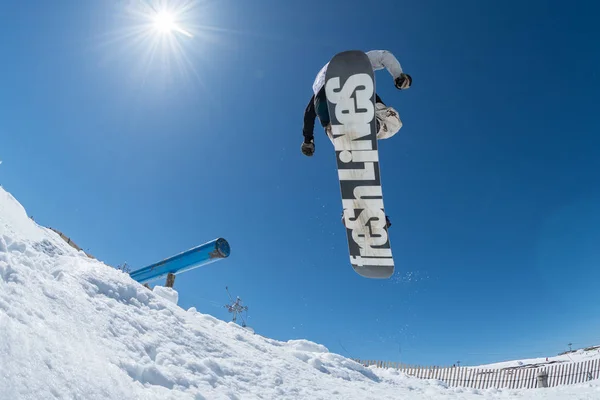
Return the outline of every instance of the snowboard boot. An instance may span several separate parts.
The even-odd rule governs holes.
[[[376,103],[377,136],[378,140],[382,139],[386,139],[391,137],[395,135],[401,128],[403,124],[397,111],[393,107],[388,107],[381,103]]]
[[[392,224],[388,216],[387,215],[385,216],[386,220],[386,228],[390,228]],[[346,226],[343,213],[342,211],[341,220],[342,224],[346,227]]]

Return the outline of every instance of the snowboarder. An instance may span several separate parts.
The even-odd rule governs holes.
[[[333,139],[325,90],[325,79],[328,63],[318,73],[313,84],[313,94],[305,110],[303,132],[304,140],[301,147],[302,154],[310,157],[315,153],[314,134],[314,127],[315,119],[318,115],[321,124],[333,144]],[[412,84],[412,77],[404,72],[399,62],[393,54],[386,50],[371,50],[366,53],[370,60],[374,71],[385,68],[393,77],[395,87],[399,90],[408,89]],[[402,125],[398,112],[394,108],[386,106],[376,92],[375,106],[376,114],[377,136],[378,140],[390,138],[398,132]],[[391,222],[386,214],[386,227],[390,228]],[[345,224],[342,212],[342,222]]]
[[[315,153],[314,134],[314,124],[317,115],[321,124],[329,138],[333,143],[333,137],[331,133],[331,126],[325,92],[325,76],[328,64],[326,64],[318,73],[313,84],[313,94],[305,110],[304,117],[303,133],[304,139],[301,148],[302,153],[307,156],[311,156]],[[394,84],[397,89],[402,90],[409,88],[412,83],[412,79],[410,75],[404,73],[399,62],[393,54],[386,50],[371,50],[366,53],[370,60],[374,71],[385,68],[392,76],[394,80]],[[387,139],[391,137],[398,132],[402,125],[398,112],[391,107],[387,107],[376,93],[376,104],[377,136],[378,140]]]

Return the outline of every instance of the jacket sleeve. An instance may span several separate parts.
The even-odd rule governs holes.
[[[314,106],[314,94],[305,109],[304,116],[303,131],[304,141],[308,143],[313,139],[314,135],[314,128],[316,113]]]
[[[371,50],[365,54],[367,54],[371,62],[373,69],[377,70],[385,68],[391,74],[394,79],[398,78],[403,72],[402,68],[399,62],[395,56],[390,52],[386,50]]]

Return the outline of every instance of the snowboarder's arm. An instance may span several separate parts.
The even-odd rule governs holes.
[[[312,141],[314,136],[314,125],[316,117],[316,113],[314,105],[314,94],[305,109],[304,118],[303,130],[304,142],[308,143]]]
[[[366,53],[370,59],[373,69],[376,70],[385,68],[392,76],[394,80],[401,76],[403,72],[402,68],[399,62],[394,55],[390,52],[386,50],[373,50]]]

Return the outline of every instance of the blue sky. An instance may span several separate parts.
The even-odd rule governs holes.
[[[249,323],[258,333],[277,339],[308,338],[346,356],[433,365],[476,364],[520,357],[555,355],[571,342],[575,347],[600,343],[597,290],[600,273],[600,148],[597,92],[600,88],[598,5],[542,1],[451,2],[381,0],[372,10],[359,1],[200,1],[182,21],[195,37],[176,36],[177,47],[158,46],[150,58],[153,42],[134,29],[142,21],[131,1],[61,1],[7,2],[0,17],[0,160],[0,181],[41,224],[58,228],[107,264],[141,267],[220,236],[229,240],[233,252],[227,260],[177,277],[180,304],[227,320],[225,285],[250,306]],[[337,52],[349,49],[387,49],[394,53],[414,80],[412,89],[398,93],[386,71],[376,72],[378,90],[384,101],[398,109],[405,125],[395,137],[379,144],[386,210],[393,223],[390,236],[398,272],[389,280],[367,280],[354,273],[349,265],[333,148],[316,124],[316,155],[310,159],[300,153],[302,118],[316,72]]]

